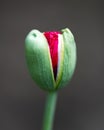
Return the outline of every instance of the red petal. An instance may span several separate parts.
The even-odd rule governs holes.
[[[51,58],[53,70],[55,79],[56,79],[57,73],[58,57],[58,36],[59,32],[45,32],[44,34],[48,42],[50,51]]]

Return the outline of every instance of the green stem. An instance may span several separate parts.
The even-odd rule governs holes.
[[[57,98],[57,92],[48,92],[48,96],[47,97],[45,109],[43,121],[43,126],[42,130],[52,130],[54,118],[55,111]]]

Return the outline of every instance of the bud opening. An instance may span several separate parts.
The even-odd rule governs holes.
[[[51,58],[53,70],[55,80],[56,80],[57,74],[58,60],[58,34],[61,34],[58,32],[44,32],[44,34],[48,42],[49,47],[50,51]]]

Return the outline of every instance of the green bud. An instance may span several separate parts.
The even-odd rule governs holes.
[[[32,30],[27,36],[25,40],[25,50],[26,60],[29,71],[30,74],[32,78],[36,83],[41,88],[48,91],[53,91],[63,87],[70,81],[74,72],[76,63],[76,47],[74,38],[71,32],[68,28],[61,30],[61,33],[57,34],[58,38],[58,51],[57,49],[58,57],[57,66],[57,70],[56,79],[54,75],[54,70],[53,66],[52,59],[50,52],[49,44],[47,39],[44,34],[37,30]],[[54,57],[53,60],[55,60]]]

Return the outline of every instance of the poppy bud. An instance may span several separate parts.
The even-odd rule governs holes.
[[[52,91],[56,90],[65,86],[71,78],[74,72],[76,63],[76,48],[75,41],[73,35],[69,29],[67,27],[66,29],[62,29],[61,32],[55,32],[57,31],[51,32],[45,32],[41,33],[40,31],[36,30],[32,30],[27,36],[25,40],[25,52],[27,64],[29,71],[30,74],[32,78],[36,83],[36,84],[40,86],[40,88],[44,89],[48,91]]]

